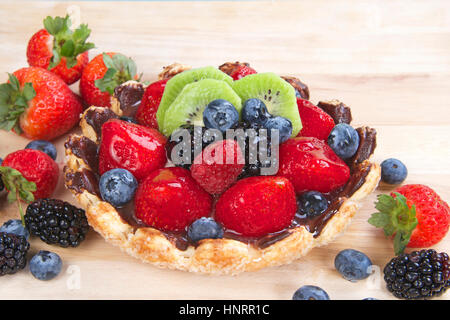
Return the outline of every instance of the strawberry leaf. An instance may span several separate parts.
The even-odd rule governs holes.
[[[372,214],[368,221],[369,223],[378,228],[382,228],[386,236],[391,236],[395,234],[394,239],[394,250],[396,255],[403,253],[404,250],[409,242],[412,234],[418,223],[415,206],[409,207],[407,204],[407,199],[402,195],[398,193],[394,193],[395,197],[388,195],[383,195],[385,194],[378,195],[375,207],[378,211],[378,212]]]

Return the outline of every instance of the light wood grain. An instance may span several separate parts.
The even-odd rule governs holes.
[[[92,29],[92,40],[97,46],[90,56],[105,51],[117,51],[133,57],[147,80],[154,80],[162,67],[175,61],[197,66],[215,65],[234,60],[249,61],[258,71],[271,71],[286,75],[297,75],[310,86],[312,101],[337,98],[351,106],[355,125],[364,124],[375,127],[378,132],[378,146],[374,159],[379,162],[388,157],[396,157],[405,162],[409,170],[408,183],[422,183],[432,186],[445,200],[450,201],[450,119],[449,115],[450,47],[450,6],[448,1],[415,0],[413,5],[408,1],[388,1],[312,0],[306,1],[206,2],[84,2],[74,3],[2,1],[0,5],[0,82],[6,81],[6,74],[26,65],[25,51],[28,39],[41,27],[43,18],[48,15],[63,15],[68,5],[77,5],[81,10],[81,17]],[[143,299],[289,299],[297,288],[305,284],[316,284],[327,290],[333,299],[360,299],[370,296],[385,300],[392,297],[384,288],[383,280],[373,276],[363,282],[351,283],[341,278],[333,266],[334,256],[342,249],[350,247],[366,252],[381,269],[393,254],[391,242],[367,223],[377,193],[391,191],[390,187],[381,185],[377,192],[366,199],[349,229],[330,246],[315,249],[306,257],[290,265],[235,276],[204,276],[175,271],[161,270],[141,263],[107,244],[93,231],[78,249],[62,249],[48,246],[36,239],[32,239],[32,252],[42,249],[50,249],[60,254],[65,262],[63,273],[54,281],[42,282],[34,279],[28,271],[0,279],[0,298],[24,298],[77,299],[82,298]],[[0,132],[0,157],[25,146],[28,141],[11,133]],[[67,271],[70,266],[77,266],[81,272],[81,289],[69,290],[67,284],[71,276]],[[17,209],[0,202],[0,223],[18,215]],[[75,203],[71,195],[60,185],[55,196]],[[57,139],[59,166],[63,166],[63,138]],[[450,252],[450,238],[446,237],[435,249]]]

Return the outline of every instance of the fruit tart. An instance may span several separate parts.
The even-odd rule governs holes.
[[[296,77],[281,77],[273,73],[258,73],[246,63],[234,62],[215,67],[192,68],[178,63],[165,67],[157,82],[147,85],[131,80],[115,88],[110,108],[90,106],[81,117],[82,135],[70,135],[65,144],[67,159],[65,170],[65,185],[85,208],[89,224],[108,241],[134,257],[161,267],[204,273],[233,274],[289,263],[307,254],[312,248],[329,243],[348,226],[358,207],[358,202],[374,190],[380,180],[380,167],[369,160],[376,147],[376,130],[365,126],[354,129],[351,124],[351,109],[339,100],[322,101],[315,105],[308,100],[310,95],[308,87]]]

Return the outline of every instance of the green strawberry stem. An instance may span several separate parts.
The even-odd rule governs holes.
[[[403,253],[410,240],[412,234],[418,223],[416,216],[416,209],[414,204],[410,208],[407,204],[407,199],[402,195],[400,193],[394,192],[395,197],[383,194],[377,196],[377,202],[375,202],[375,208],[379,211],[372,214],[368,221],[369,223],[378,228],[382,228],[384,230],[385,236],[389,237],[394,235],[394,251],[396,255]]]
[[[86,42],[90,35],[91,31],[86,24],[82,24],[76,29],[72,31],[70,28],[71,24],[70,18],[67,14],[64,18],[58,17],[53,18],[49,16],[44,19],[43,23],[46,30],[54,37],[53,44],[53,54],[48,68],[49,70],[56,66],[60,63],[62,57],[66,58],[66,64],[67,68],[73,68],[77,63],[77,56],[86,51],[95,47],[94,43]]]
[[[17,202],[22,223],[25,227],[24,213],[21,202],[30,203],[34,201],[34,197],[33,192],[36,191],[36,184],[27,180],[18,170],[8,167],[4,166],[0,166],[0,175],[6,189],[9,193],[7,198],[9,203]]]

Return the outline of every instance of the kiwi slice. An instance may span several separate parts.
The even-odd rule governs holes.
[[[270,114],[274,116],[280,116],[288,119],[291,121],[293,128],[291,137],[295,137],[300,132],[302,125],[296,101],[295,89],[286,81],[274,73],[260,73],[249,75],[233,83],[232,86],[234,90],[241,98],[243,104],[247,100],[253,98],[258,98],[264,102]]]
[[[187,84],[179,94],[167,110],[164,119],[163,127],[159,127],[162,133],[168,136],[175,130],[184,124],[189,124],[199,126],[204,126],[203,121],[203,112],[206,106],[212,101],[218,99],[224,99],[232,103],[239,113],[242,107],[240,97],[236,94],[228,83],[224,81],[211,79],[206,79]]]
[[[206,66],[208,67],[197,68],[184,71],[176,75],[167,82],[156,116],[159,127],[164,124],[165,113],[169,107],[178,95],[187,84],[198,81],[204,79],[212,79],[221,80],[227,82],[230,86],[234,80],[232,78],[223,72],[216,68],[212,66]]]

